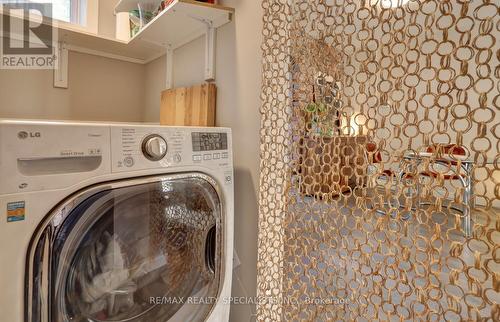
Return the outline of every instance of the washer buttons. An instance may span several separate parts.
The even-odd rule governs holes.
[[[126,157],[124,160],[124,165],[127,167],[132,167],[134,164],[135,163],[133,158],[129,156],[130,157]]]

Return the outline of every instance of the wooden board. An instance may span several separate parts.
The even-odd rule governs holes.
[[[161,97],[160,122],[162,125],[185,126],[215,126],[216,94],[216,88],[215,84],[204,84],[198,86],[179,88],[163,91]]]

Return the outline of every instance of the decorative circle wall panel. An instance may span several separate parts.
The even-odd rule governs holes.
[[[470,1],[456,0],[263,0],[264,20],[259,237],[258,278],[258,321],[500,321],[500,117],[498,111],[500,107],[500,2],[487,0]]]

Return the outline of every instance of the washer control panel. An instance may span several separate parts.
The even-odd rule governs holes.
[[[230,158],[228,152],[219,153],[217,152],[215,153],[209,153],[197,154],[193,154],[192,159],[195,163],[198,163],[203,161],[216,160],[222,160]]]
[[[116,126],[111,128],[112,158],[112,168],[114,172],[118,172],[149,169],[162,167],[198,165],[209,167],[225,167],[231,165],[230,146],[230,130],[217,128],[210,129],[204,128],[199,129],[186,127],[146,127],[142,126],[132,127],[122,127]]]
[[[228,147],[228,134],[220,132],[219,133],[209,132],[192,132],[192,144],[193,154],[192,159],[194,163],[200,163],[205,161],[216,160],[214,161],[222,160],[226,160],[229,158]]]
[[[218,150],[227,150],[228,146],[227,133],[199,132],[192,132],[192,143],[194,152],[198,152]]]
[[[164,138],[156,134],[152,134],[145,138],[142,143],[142,152],[146,158],[152,161],[159,161],[165,157],[167,153],[167,143]]]

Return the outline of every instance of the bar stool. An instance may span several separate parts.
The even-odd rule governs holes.
[[[459,181],[464,188],[463,201],[463,209],[453,206],[449,208],[463,214],[463,227],[464,233],[468,238],[472,233],[472,229],[471,210],[474,206],[472,173],[473,167],[473,163],[459,161],[459,159],[466,157],[467,153],[463,147],[451,144],[444,145],[440,144],[435,144],[427,147],[425,155],[416,155],[415,157],[422,161],[426,157],[431,159],[431,163],[446,166],[447,173],[437,171],[433,168],[429,168],[421,172],[420,175],[433,178],[440,178],[445,181]],[[429,205],[432,203],[426,202],[421,202],[418,200],[419,205]]]
[[[367,160],[369,165],[373,165],[377,164],[382,163],[382,154],[378,149],[376,143],[372,142],[368,142],[366,145],[366,154]],[[391,169],[384,169],[379,173],[379,177],[384,177],[387,181],[392,180],[396,182],[402,178],[403,172],[397,172]],[[382,209],[377,209],[376,212],[381,215],[387,215],[386,211]],[[400,217],[404,220],[410,219],[410,215],[405,213]],[[391,206],[391,202],[384,202],[383,206]],[[404,208],[404,206],[400,204],[398,208]],[[412,210],[417,209],[414,207],[412,207]],[[396,216],[391,214],[392,218]]]

